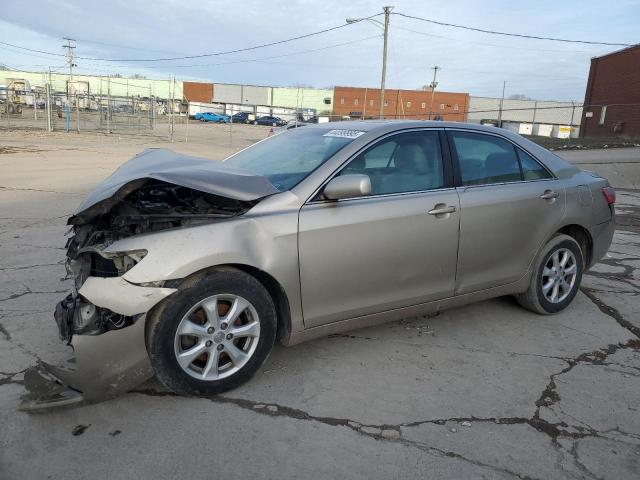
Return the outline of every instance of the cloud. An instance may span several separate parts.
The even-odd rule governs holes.
[[[367,16],[381,11],[379,2],[359,0],[351,1],[229,1],[204,2],[192,0],[86,1],[30,1],[28,9],[37,15],[26,14],[24,1],[4,0],[0,40],[42,50],[62,53],[62,36],[78,38],[77,56],[108,58],[152,58],[222,51],[275,41],[343,23],[346,17]],[[541,99],[583,99],[590,57],[616,49],[501,37],[442,27],[393,16],[391,20],[388,76],[387,85],[392,88],[417,88],[431,81],[431,66],[439,65],[439,88],[449,91],[462,91],[477,95],[498,96],[501,92],[503,80],[507,82],[507,94],[522,94]],[[331,86],[337,85],[375,86],[379,84],[382,40],[368,38],[380,33],[379,28],[367,21],[336,31],[283,45],[237,54],[170,62],[101,62],[78,60],[78,71],[85,73],[141,73],[151,77],[165,78],[174,73],[178,78],[254,84]],[[639,1],[610,2],[605,10],[597,1],[564,0],[561,7],[554,1],[523,2],[463,0],[437,3],[414,0],[396,0],[395,11],[456,23],[498,30],[572,38],[628,42],[633,39],[640,16]],[[10,65],[55,66],[64,65],[64,58],[22,53],[3,46],[0,51],[2,61]],[[313,49],[318,51],[278,58],[265,58]],[[356,43],[319,51],[325,46],[352,41]],[[255,62],[229,63],[249,59],[263,59]]]

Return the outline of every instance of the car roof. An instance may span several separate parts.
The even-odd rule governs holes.
[[[502,132],[506,131],[491,125],[482,125],[469,123],[446,121],[418,120],[402,120],[381,119],[377,120],[352,120],[314,124],[314,128],[323,128],[344,129],[365,131],[369,132],[379,130],[389,131],[398,130],[409,128],[422,128],[426,127],[441,128],[458,128],[469,129],[488,132]]]

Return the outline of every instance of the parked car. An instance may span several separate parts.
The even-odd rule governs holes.
[[[183,395],[214,395],[244,384],[262,365],[277,340],[287,346],[315,338],[505,295],[514,295],[523,307],[544,316],[568,308],[578,291],[583,273],[606,253],[613,237],[615,192],[604,177],[582,170],[515,133],[477,125],[448,122],[404,121],[354,121],[307,126],[265,139],[219,163],[157,149],[148,150],[123,165],[85,199],[69,221],[74,235],[68,241],[67,270],[75,282],[73,292],[57,305],[55,316],[61,338],[74,347],[76,371],[43,364],[26,371],[23,382],[31,393],[22,408],[35,409],[106,398],[131,389],[155,374],[168,389]]]
[[[230,116],[225,114],[221,114],[210,112],[205,112],[200,116],[199,120],[202,122],[226,123],[230,122]]]
[[[255,125],[264,125],[273,126],[273,127],[286,125],[287,123],[286,121],[278,117],[272,116],[262,116],[264,117],[257,118],[254,122]]]
[[[247,112],[238,112],[231,116],[233,124],[234,123],[250,123],[251,119],[253,115]]]

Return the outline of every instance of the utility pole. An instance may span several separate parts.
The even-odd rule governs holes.
[[[384,117],[385,88],[386,76],[387,51],[389,22],[390,13],[394,6],[384,6],[383,8],[385,17],[384,22],[384,31],[383,54],[382,70],[381,79],[380,108],[380,118],[383,119]]]
[[[433,75],[433,79],[430,85],[429,84],[431,91],[430,106],[429,111],[429,120],[431,120],[433,111],[433,105],[434,101],[435,89],[436,88],[438,83],[436,80],[437,76],[437,72],[440,68],[439,66],[435,66],[432,68],[434,72]]]
[[[498,127],[500,127],[501,129],[502,123],[502,116],[504,97],[505,95],[506,81],[503,81],[502,95],[501,98],[499,106],[498,121]]]
[[[69,82],[67,90],[67,94],[69,98],[71,83],[73,80],[73,67],[77,66],[74,62],[74,49],[77,47],[71,43],[76,41],[75,40],[67,37],[62,37],[67,43],[62,47],[67,49],[67,55],[66,53],[67,62],[69,69]]]
[[[76,47],[71,43],[76,41],[75,40],[67,37],[62,37],[67,43],[62,47],[67,49],[66,57],[69,68],[69,80],[67,83],[67,97],[66,120],[66,131],[69,131],[70,110],[71,98],[71,91],[73,79],[74,55],[74,50]]]

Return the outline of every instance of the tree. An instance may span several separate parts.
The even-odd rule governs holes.
[[[514,94],[507,97],[507,99],[512,100],[534,100],[534,99],[524,94]]]

